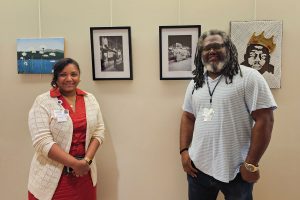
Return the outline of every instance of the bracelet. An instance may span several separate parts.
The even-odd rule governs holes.
[[[180,154],[185,151],[188,151],[188,148],[184,148],[180,150]]]
[[[92,162],[92,160],[86,157],[84,157],[84,159],[89,166]]]

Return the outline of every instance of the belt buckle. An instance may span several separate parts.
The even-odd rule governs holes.
[[[68,167],[66,167],[67,174],[69,174],[74,170],[72,168]]]
[[[72,173],[73,169],[70,167],[64,166],[63,170],[63,174],[68,175],[70,175]],[[78,160],[80,160],[84,158],[84,156],[73,156]]]
[[[73,169],[69,167],[64,166],[63,173],[64,175],[68,175],[72,173]]]

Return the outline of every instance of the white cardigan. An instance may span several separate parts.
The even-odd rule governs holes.
[[[73,124],[69,115],[67,122],[58,122],[54,114],[54,110],[58,110],[64,108],[58,102],[57,98],[50,97],[50,93],[49,91],[38,96],[35,101],[29,113],[29,128],[31,135],[35,152],[34,156],[32,160],[29,174],[28,189],[35,197],[41,200],[51,200],[59,181],[64,166],[60,163],[53,160],[48,157],[48,152],[54,143],[58,144],[65,152],[69,152],[70,149],[73,131]],[[102,144],[104,137],[104,123],[98,102],[92,94],[88,93],[84,96],[87,124],[85,149],[87,149],[92,138],[97,139]],[[97,171],[95,161],[91,165],[91,176],[94,187],[97,182]]]

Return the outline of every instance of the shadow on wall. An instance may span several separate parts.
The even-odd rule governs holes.
[[[96,155],[97,168],[98,172],[97,191],[97,199],[110,200],[118,200],[118,185],[119,173],[117,167],[117,160],[115,150],[113,146],[111,137],[107,126],[106,124],[105,139],[103,145],[98,151]]]

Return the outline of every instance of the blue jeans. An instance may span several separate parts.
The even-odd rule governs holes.
[[[253,183],[248,183],[242,179],[240,173],[236,176],[234,180],[230,181],[229,183],[225,183],[217,180],[210,176],[198,170],[197,177],[193,178],[193,177],[187,174],[188,184],[188,190],[189,200],[216,200],[219,190],[224,194],[226,200],[253,200],[252,193],[253,187]]]

